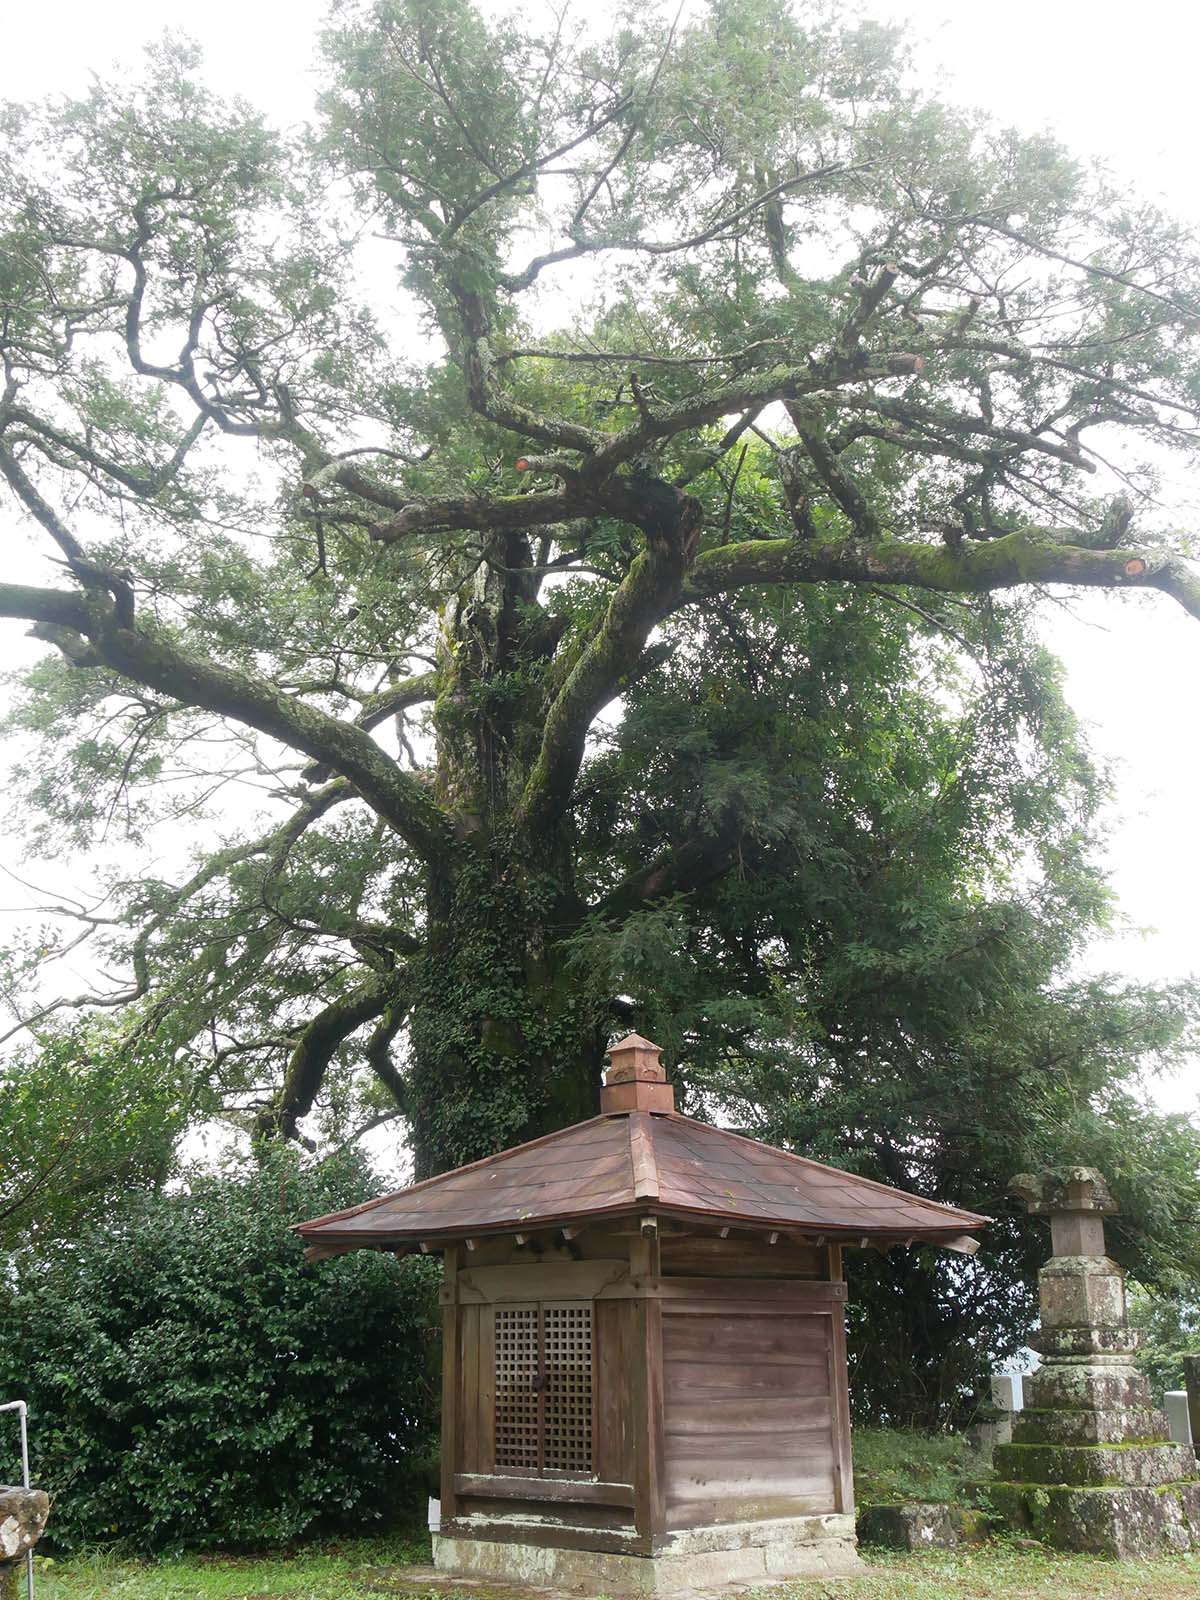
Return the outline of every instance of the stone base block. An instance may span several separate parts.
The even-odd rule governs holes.
[[[1192,1481],[1156,1487],[1087,1488],[1019,1483],[990,1482],[985,1489],[993,1512],[1012,1528],[1031,1532],[1058,1549],[1106,1554],[1120,1558],[1148,1557],[1167,1551],[1200,1550],[1200,1482]]]
[[[1099,1409],[1146,1408],[1151,1405],[1148,1379],[1130,1363],[1100,1364],[1086,1363],[1057,1363],[1043,1367],[1025,1380],[1025,1408],[1071,1409],[1076,1408]]]
[[[1031,1347],[1039,1352],[1048,1362],[1057,1358],[1109,1361],[1127,1364],[1141,1347],[1143,1336],[1141,1331],[1122,1326],[1089,1327],[1044,1326],[1028,1340]]]
[[[1056,1254],[1039,1272],[1039,1293],[1042,1330],[1079,1327],[1125,1329],[1124,1275],[1117,1263],[1103,1256],[1060,1256]]]
[[[23,1557],[34,1548],[44,1530],[50,1507],[49,1498],[45,1491],[12,1486],[0,1486],[0,1600],[17,1600],[19,1581],[18,1573],[23,1573]]]
[[[46,1524],[50,1506],[49,1498],[46,1491],[13,1486],[0,1486],[0,1562],[13,1562],[26,1554],[39,1540]]]
[[[1089,1410],[1049,1409],[1027,1409],[1015,1415],[1009,1442],[1020,1444],[1076,1445],[1119,1444],[1131,1440],[1158,1443],[1170,1442],[1170,1432],[1165,1416],[1154,1408],[1129,1406]]]
[[[1012,1413],[998,1415],[995,1420],[983,1417],[975,1421],[967,1431],[967,1438],[972,1447],[989,1460],[997,1444],[1012,1442],[1013,1434]]]
[[[857,1528],[860,1543],[896,1549],[915,1550],[934,1548],[953,1548],[962,1543],[980,1543],[987,1535],[987,1517],[980,1511],[940,1503],[906,1502],[868,1507],[859,1515]]]
[[[1037,1485],[1154,1487],[1178,1483],[1195,1472],[1195,1454],[1190,1448],[1178,1444],[1131,1442],[1105,1445],[1011,1444],[998,1446],[994,1453],[994,1470],[1001,1480]]]
[[[723,1588],[729,1585],[755,1587],[796,1578],[850,1576],[862,1570],[855,1544],[853,1517],[833,1515],[716,1526],[670,1534],[665,1548],[652,1557],[447,1535],[433,1536],[434,1566],[447,1575],[577,1591],[591,1595],[670,1597],[685,1591]]]

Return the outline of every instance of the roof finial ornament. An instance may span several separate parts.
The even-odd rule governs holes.
[[[667,1081],[659,1047],[636,1033],[632,1033],[610,1047],[608,1052],[610,1064],[605,1074],[601,1097],[601,1113],[617,1114],[637,1110],[657,1112],[671,1112],[675,1110],[673,1089]]]

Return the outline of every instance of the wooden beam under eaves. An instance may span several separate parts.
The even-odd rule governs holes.
[[[305,1261],[314,1262],[336,1257],[362,1247],[356,1244],[348,1243],[330,1243],[308,1245],[303,1252]]]

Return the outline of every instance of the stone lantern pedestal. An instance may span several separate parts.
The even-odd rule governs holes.
[[[1014,1416],[1012,1443],[997,1445],[993,1458],[997,1482],[987,1485],[993,1507],[1012,1525],[1030,1530],[1059,1548],[1100,1552],[1127,1557],[1200,1547],[1200,1486],[1193,1449],[1170,1442],[1166,1417],[1151,1405],[1147,1381],[1133,1363],[1141,1335],[1127,1326],[1123,1271],[1105,1252],[1104,1216],[1118,1210],[1101,1173],[1082,1167],[1017,1177],[1011,1186],[1032,1213],[1050,1219],[1053,1255],[1038,1275],[1042,1330],[1031,1342],[1044,1358],[1040,1369],[1025,1380],[1026,1407]]]
[[[0,1600],[18,1600],[19,1581],[26,1556],[41,1537],[49,1512],[49,1498],[43,1490],[0,1486]]]

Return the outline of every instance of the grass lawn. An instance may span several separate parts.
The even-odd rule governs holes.
[[[350,1600],[354,1597],[400,1596],[407,1600],[437,1597],[435,1586],[405,1584],[400,1567],[429,1561],[429,1548],[423,1539],[382,1538],[300,1548],[292,1555],[260,1558],[215,1556],[142,1563],[120,1561],[110,1557],[38,1562],[38,1600],[274,1600]],[[1174,1557],[1146,1563],[1115,1563],[1098,1558],[1061,1555],[1024,1544],[998,1542],[978,1550],[904,1555],[881,1551],[866,1551],[867,1570],[861,1578],[814,1581],[765,1591],[781,1600],[1001,1600],[1200,1600],[1200,1556]],[[460,1600],[494,1600],[497,1591],[463,1586],[450,1591]]]

